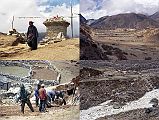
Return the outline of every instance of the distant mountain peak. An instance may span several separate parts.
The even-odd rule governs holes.
[[[83,14],[79,14],[80,16],[80,23],[84,24],[88,23],[87,22],[86,18],[81,15]]]
[[[109,29],[124,28],[139,29],[143,29],[149,27],[159,27],[159,23],[150,17],[146,15],[142,14],[132,13],[121,13],[123,14],[119,14],[110,16],[105,16],[100,18],[91,24],[91,27],[99,29]]]
[[[150,16],[151,18],[159,22],[159,11],[157,11],[157,12]]]

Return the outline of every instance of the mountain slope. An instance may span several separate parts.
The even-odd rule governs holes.
[[[87,25],[89,25],[93,24],[96,20],[94,19],[88,19],[87,21]]]
[[[159,22],[159,11],[150,16],[151,18]]]
[[[109,29],[124,28],[139,29],[143,29],[149,27],[159,27],[159,23],[150,17],[147,16],[142,14],[130,13],[126,13],[124,14],[120,14],[111,16],[107,16],[100,18],[90,25],[91,27],[99,29]]]
[[[79,13],[80,17],[80,23],[84,24],[85,23],[88,21],[80,14]]]

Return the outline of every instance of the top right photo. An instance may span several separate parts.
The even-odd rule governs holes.
[[[159,0],[102,0],[81,0],[80,3],[80,60],[107,60],[111,61],[126,60],[159,60]]]

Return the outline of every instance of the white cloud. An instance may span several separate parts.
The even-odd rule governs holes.
[[[144,2],[144,5],[149,6],[150,5],[154,5],[155,6],[159,4],[159,0],[133,0],[137,3],[143,4]]]
[[[69,7],[65,4],[61,5],[63,6],[54,6],[51,8],[51,12],[47,13],[43,12],[40,12],[46,17],[50,17],[59,15],[57,16],[63,16],[66,21],[71,22],[70,15],[71,17],[71,14],[70,7]],[[79,11],[79,3],[78,5],[74,5],[72,9],[73,9],[73,16],[74,14],[73,23],[74,27],[73,32],[74,32],[74,36],[79,36],[79,15],[78,17]],[[68,28],[68,35],[71,36],[71,24]],[[47,6],[43,7],[43,6],[41,7],[40,5],[39,10],[40,11],[44,11],[46,7],[49,7]]]
[[[80,10],[83,11],[87,11],[89,9],[93,10],[97,7],[96,6],[95,4],[97,3],[93,0],[80,0]]]
[[[57,16],[63,16],[66,21],[71,22],[71,20],[70,15],[71,17],[70,7],[67,7],[66,4],[61,5],[63,6],[56,6],[52,8],[52,12],[47,14],[45,13],[47,16],[48,17],[49,16],[50,17],[59,15]],[[79,12],[79,5],[75,5],[74,7],[73,5],[73,14],[74,12],[73,16],[74,15],[73,22],[74,30],[73,28],[74,34],[74,36],[79,36],[79,14],[78,16]],[[68,33],[70,37],[71,34],[71,24],[68,28]]]
[[[99,18],[103,16],[109,15],[113,15],[121,13],[127,13],[131,12],[140,13],[148,14],[150,15],[156,12],[157,11],[159,11],[159,0],[102,0],[101,2],[93,0],[89,0],[89,6],[87,3],[88,0],[85,1],[87,2],[81,1],[81,6],[80,11],[81,9],[81,14],[88,19],[89,18],[95,18],[95,19]],[[97,9],[98,6],[96,5],[100,4],[100,9]],[[90,9],[90,6],[94,6],[97,8],[92,7],[92,9]]]
[[[11,29],[11,23],[13,14],[15,17],[14,25],[17,30],[21,32],[26,32],[27,30],[28,25],[28,21],[32,20],[36,23],[35,24],[39,30],[40,31],[44,31],[45,27],[42,23],[44,20],[44,18],[38,19],[20,19],[17,17],[30,16],[36,16],[43,17],[38,10],[36,5],[34,1],[35,0],[26,0],[28,1],[24,0],[1,0],[0,8],[0,12],[6,13],[6,15],[0,15],[0,23],[4,23],[0,25],[0,31],[3,32],[8,32],[9,29]]]
[[[37,6],[35,0],[1,0],[0,9],[0,32],[8,32],[9,29],[11,29],[11,23],[13,14],[15,16],[15,20],[14,25],[16,29],[20,32],[26,32],[27,30],[28,25],[28,21],[32,20],[40,32],[43,32],[47,30],[43,24],[44,20],[45,22],[46,17],[50,17],[54,16],[58,14],[60,16],[66,16],[66,20],[70,21],[70,18],[68,18],[70,15],[70,8],[69,8],[64,4],[61,6],[59,6],[53,7],[49,13],[41,12],[39,11],[44,11],[46,7],[50,7],[48,5],[44,6]],[[79,35],[79,19],[77,14],[75,19],[74,17],[74,27],[75,25],[74,31],[76,32],[74,32],[76,36]],[[42,18],[33,19],[31,18],[25,19],[20,18],[22,19],[17,18],[20,16],[34,16],[40,17]],[[79,13],[79,5],[75,5],[74,7],[73,5],[73,12],[75,13]],[[70,28],[68,30],[69,36],[71,35]],[[3,14],[5,13],[6,15]]]

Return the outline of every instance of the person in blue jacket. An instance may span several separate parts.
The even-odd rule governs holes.
[[[40,106],[39,105],[39,90],[41,87],[40,83],[39,85],[38,83],[36,90],[35,88],[35,93],[34,93],[36,100],[36,107]]]
[[[63,100],[63,104],[66,105],[66,102],[64,98],[64,93],[61,91],[57,91],[51,90],[47,92],[47,105],[48,107],[51,106],[51,102],[52,102],[56,101],[54,100],[57,99],[61,98]]]

